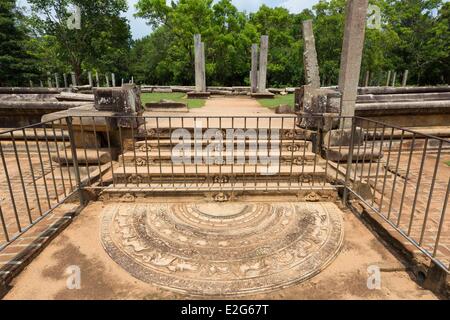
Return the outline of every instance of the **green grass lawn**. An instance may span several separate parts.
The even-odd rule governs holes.
[[[258,99],[258,102],[264,107],[272,109],[284,104],[291,106],[291,108],[294,108],[294,94],[290,94],[286,95],[276,95],[274,99]]]
[[[449,167],[450,165],[450,161],[447,161],[446,163]]]
[[[196,108],[200,108],[204,106],[207,100],[201,99],[187,99],[186,94],[182,93],[144,93],[141,95],[141,99],[144,106],[147,103],[154,102],[158,102],[161,100],[171,100],[177,102],[187,103],[189,109]]]

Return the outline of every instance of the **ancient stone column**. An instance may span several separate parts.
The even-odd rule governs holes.
[[[93,87],[93,85],[92,72],[90,71],[89,70],[88,75],[89,86]]]
[[[68,88],[68,82],[67,75],[65,72],[63,75],[64,87],[67,88]]]
[[[107,74],[105,74],[106,86],[106,87],[110,87],[110,85],[109,78]]]
[[[387,79],[386,86],[389,86],[391,77],[391,71],[388,71],[387,75]]]
[[[316,49],[315,44],[315,39],[314,35],[313,30],[312,20],[307,20],[303,22],[303,37],[305,46],[303,55],[305,75],[305,80],[307,85],[311,85],[312,88],[320,89],[320,74],[319,69]]]
[[[206,90],[204,87],[205,80],[203,78],[204,74],[204,70],[203,51],[204,45],[202,45],[201,39],[201,35],[197,33],[194,37],[195,59],[195,80],[196,92],[205,92]]]
[[[96,86],[99,87],[100,87],[100,82],[98,73],[96,70],[96,76],[95,74],[96,80]]]
[[[396,85],[397,72],[394,72],[392,82],[392,87],[395,87]]]
[[[72,87],[73,86],[77,86],[76,77],[75,72],[71,72]]]
[[[370,71],[368,71],[366,72],[365,81],[365,87],[368,87],[369,86],[370,78]]]
[[[341,93],[341,116],[355,116],[355,105],[357,96],[358,86],[360,76],[362,56],[365,36],[366,21],[368,5],[368,0],[347,0],[345,30],[342,53],[341,60],[339,84],[339,89]],[[350,121],[344,121],[346,127],[352,126]]]
[[[202,56],[201,56],[202,74],[202,92],[206,92],[207,91],[206,80],[206,68],[205,63],[206,65],[205,50],[205,45],[203,41],[201,44],[201,52]]]
[[[264,92],[266,91],[267,79],[267,72],[268,54],[269,38],[266,34],[261,37],[260,50],[259,71],[259,76],[258,83],[259,81],[258,90],[260,92]]]
[[[405,87],[407,86],[408,74],[409,76],[409,70],[405,70],[404,74],[403,75],[402,86]]]
[[[52,86],[51,73],[49,72],[47,72],[47,83],[49,88],[52,88]]]
[[[252,44],[251,53],[251,74],[250,78],[251,84],[251,91],[252,93],[256,93],[258,89],[258,44]]]
[[[55,84],[57,89],[58,88],[60,87],[59,82],[59,78],[58,73],[55,73],[54,75],[55,79]]]
[[[111,75],[112,83],[112,87],[115,87],[116,86],[116,82],[115,75],[113,72]]]

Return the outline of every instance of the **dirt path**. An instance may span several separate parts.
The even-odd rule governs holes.
[[[271,110],[263,107],[259,104],[257,100],[247,97],[213,97],[208,99],[205,106],[203,108],[195,109],[191,109],[190,112],[193,115],[200,115],[205,116],[210,115],[214,116],[218,115],[223,116],[241,116],[245,115],[249,116],[262,115],[272,115],[275,113]]]
[[[98,202],[92,204],[58,237],[13,281],[11,290],[4,299],[189,299],[190,297],[174,293],[143,282],[134,278],[112,260],[102,247],[100,239],[100,228],[103,204]],[[343,250],[332,264],[317,276],[299,285],[271,293],[244,297],[251,299],[415,299],[437,299],[432,293],[419,287],[410,277],[399,260],[381,244],[371,232],[351,213],[345,213],[344,218],[346,231]],[[66,272],[67,268],[75,265],[81,268],[81,290],[68,290],[66,284],[69,276]],[[368,275],[368,267],[375,265],[381,267],[381,290],[369,290],[367,286]]]

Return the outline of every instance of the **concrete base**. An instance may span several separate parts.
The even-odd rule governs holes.
[[[275,98],[275,94],[268,92],[262,92],[260,93],[252,93],[251,96],[252,98],[259,99],[273,99]]]
[[[372,153],[368,147],[365,153],[364,151],[364,147],[360,147],[359,153],[357,145],[354,149],[352,157],[353,162],[357,162],[361,163],[362,161],[369,162],[377,161],[384,156],[383,152],[380,152],[376,150]],[[329,149],[325,149],[325,157],[329,160],[335,162],[347,162],[350,152],[349,147],[332,147]]]
[[[197,92],[193,91],[195,92],[188,92],[187,95],[188,99],[210,99],[208,98],[212,95],[211,94],[210,92]]]

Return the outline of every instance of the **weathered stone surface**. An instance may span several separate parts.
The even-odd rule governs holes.
[[[120,88],[94,88],[95,108],[100,111],[111,111],[124,114],[129,114],[129,115],[141,112],[142,108],[140,97],[140,89],[136,86],[127,84]]]
[[[111,162],[111,155],[109,151],[103,150],[98,150],[98,154],[96,149],[88,149],[82,148],[84,149],[77,149],[76,152],[78,164],[83,165],[87,164],[92,165],[105,164]],[[52,161],[56,162],[62,165],[66,165],[67,164],[71,165],[75,162],[70,148],[59,152],[59,157],[57,153],[52,154]]]
[[[345,30],[344,37],[341,61],[339,84],[339,89],[342,94],[341,111],[342,116],[355,116],[355,105],[360,74],[363,48],[364,44],[366,20],[368,5],[368,0],[347,0]]]
[[[315,40],[313,30],[312,20],[308,20],[303,22],[303,37],[305,46],[303,56],[306,84],[310,85],[314,88],[320,88],[320,79],[318,62],[316,49],[315,44]]]
[[[138,279],[174,291],[196,296],[237,296],[275,290],[296,284],[315,276],[334,260],[339,252],[343,241],[343,223],[341,213],[335,205],[330,203],[249,203],[245,202],[219,203],[204,203],[187,203],[133,204],[111,205],[105,208],[102,229],[102,241],[104,247],[113,260]],[[216,202],[227,197],[217,194]],[[314,195],[306,197],[313,199]],[[133,197],[128,200],[134,202]]]
[[[292,108],[288,105],[281,105],[275,109],[275,113],[278,114],[293,114],[294,112]]]
[[[188,99],[208,99],[211,95],[211,93],[209,92],[188,92],[187,95]]]
[[[372,154],[371,150],[364,150],[364,146],[359,148],[356,146],[353,151],[352,156],[352,161],[360,163],[364,160],[365,162],[369,162],[376,161],[384,157],[384,153],[376,149]],[[347,163],[350,153],[350,149],[347,147],[332,147],[325,150],[326,158],[331,161],[336,162],[342,162]]]
[[[258,92],[250,95],[256,99],[274,99],[275,97],[276,96],[272,93],[268,92]]]
[[[267,81],[267,68],[268,58],[269,42],[269,38],[266,34],[261,37],[260,51],[259,70],[258,80],[259,80],[258,88],[258,92],[264,92],[266,91]]]
[[[256,93],[258,89],[258,45],[256,44],[252,44],[251,55],[251,70],[250,77],[251,87],[251,91],[252,93]]]
[[[331,147],[338,146],[349,146],[351,142],[351,129],[341,129],[337,130],[332,130],[326,133],[324,137],[324,144]],[[361,132],[364,131],[357,127],[353,136],[353,142],[355,146],[361,144],[363,138]]]
[[[201,41],[201,34],[195,34],[194,37],[195,62],[195,82],[196,92],[206,92],[205,66],[204,55],[204,45]]]

